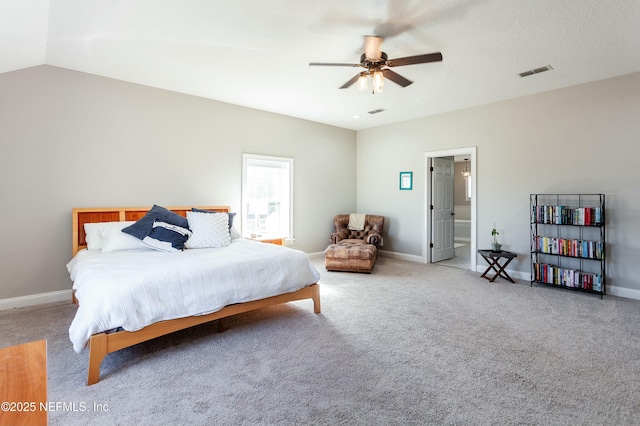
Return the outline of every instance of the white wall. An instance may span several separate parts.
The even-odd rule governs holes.
[[[422,152],[478,146],[478,246],[488,245],[490,228],[495,220],[505,248],[520,253],[513,268],[529,273],[528,194],[536,192],[603,192],[607,194],[608,285],[640,290],[640,220],[640,178],[638,138],[640,131],[640,73],[358,132],[236,106],[48,66],[42,66],[0,75],[0,208],[3,227],[0,243],[0,299],[66,290],[71,286],[65,266],[71,255],[71,208],[76,206],[210,204],[229,204],[235,211],[240,209],[241,152],[291,157],[295,158],[295,248],[314,253],[325,248],[335,213],[358,211],[386,216],[384,250],[421,256],[422,208]],[[399,171],[414,171],[413,191],[398,190]]]
[[[609,286],[640,290],[640,166],[640,72],[630,75],[386,126],[360,131],[357,136],[358,210],[387,216],[385,250],[412,255],[421,256],[423,173],[422,152],[477,146],[478,247],[489,246],[490,229],[495,221],[505,249],[519,253],[518,259],[509,266],[529,275],[529,193],[605,193],[607,197],[607,277]],[[398,191],[398,175],[400,171],[414,171],[414,191]]]
[[[309,252],[322,251],[327,245],[335,214],[355,211],[356,132],[312,122],[48,66],[40,66],[0,75],[0,210],[3,224],[0,242],[0,300],[69,289],[70,282],[65,266],[71,255],[71,211],[72,207],[171,205],[230,205],[233,211],[239,211],[241,200],[241,156],[243,152],[294,158],[294,247]]]

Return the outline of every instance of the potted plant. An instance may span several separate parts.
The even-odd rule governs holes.
[[[502,245],[498,242],[498,237],[499,233],[496,228],[494,222],[494,226],[491,232],[492,240],[491,244],[492,248],[492,251],[497,252],[501,251],[501,249]]]

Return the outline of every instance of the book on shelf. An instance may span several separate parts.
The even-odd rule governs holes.
[[[537,252],[541,253],[574,257],[600,260],[604,258],[603,242],[599,241],[595,241],[571,239],[541,236],[535,236],[534,245]]]
[[[601,274],[583,272],[578,270],[563,268],[550,264],[534,263],[534,273],[535,281],[544,283],[595,291],[602,292],[602,286],[603,278]]]
[[[535,205],[533,215],[535,218],[535,223],[544,224],[572,225],[595,226],[600,226],[603,224],[602,219],[602,209],[599,207],[584,207],[574,208],[561,205],[553,206]]]

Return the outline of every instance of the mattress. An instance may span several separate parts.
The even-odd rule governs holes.
[[[307,253],[285,247],[243,239],[236,239],[226,248],[190,249],[178,252],[162,252],[143,249],[103,253],[96,251],[82,250],[67,264],[79,306],[69,330],[69,335],[75,351],[79,353],[84,349],[91,335],[120,327],[128,331],[135,331],[160,321],[215,312],[228,305],[256,300],[295,291],[319,281],[320,275],[311,263]]]

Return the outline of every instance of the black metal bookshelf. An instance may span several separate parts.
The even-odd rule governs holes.
[[[546,285],[565,289],[598,294],[602,298],[606,293],[605,194],[530,194],[530,209],[531,285],[536,284]]]

